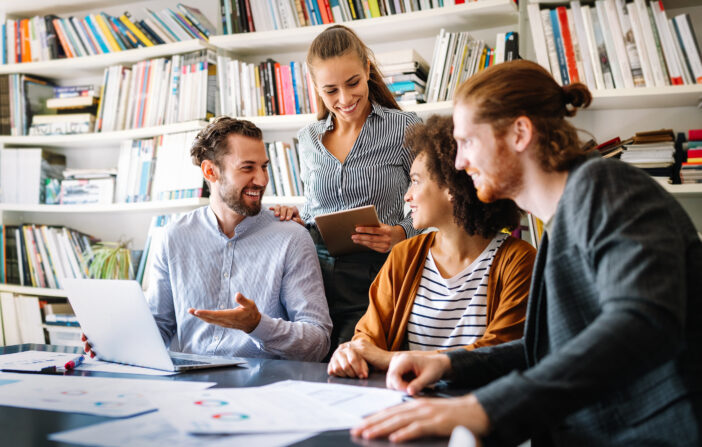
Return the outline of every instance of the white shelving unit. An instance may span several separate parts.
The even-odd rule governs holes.
[[[205,49],[215,49],[210,43],[200,40],[192,40],[153,46],[103,54],[46,61],[0,65],[0,74],[20,73],[29,74],[60,80],[76,78],[78,73],[82,76],[89,75],[100,75],[106,67],[119,64],[129,65],[143,60],[185,53]]]
[[[677,133],[700,127],[702,120],[702,84],[657,87],[621,88],[602,90],[592,90],[593,100],[589,108],[578,112],[572,121],[577,128],[590,132],[599,141],[606,141],[617,136],[627,138],[638,132],[666,128],[672,129]],[[681,185],[672,185],[661,181],[662,186],[678,199],[695,222],[698,231],[702,231],[702,185],[695,184]],[[538,4],[549,9],[562,5],[569,6],[568,1],[552,0],[529,0],[520,2],[520,47],[522,56],[528,59],[536,60],[531,39],[531,31],[526,10],[527,3]],[[669,17],[686,12],[690,14],[700,44],[702,25],[702,3],[696,0],[663,0],[664,7]]]
[[[518,10],[512,0],[481,0],[477,2],[389,16],[352,21],[343,23],[353,29],[365,43],[371,45],[397,40],[407,40],[410,34],[412,39],[436,36],[440,28],[469,30],[474,29],[484,29],[516,24],[518,20]],[[324,29],[331,25],[319,25],[292,29],[218,36],[212,37],[209,42],[219,48],[229,50],[239,55],[247,55],[298,51],[306,49],[311,41]]]
[[[61,289],[39,288],[7,284],[0,284],[0,292],[8,292],[20,295],[29,295],[46,297],[65,298],[66,296],[65,292]]]
[[[165,134],[185,132],[202,129],[207,125],[207,121],[190,121],[186,122],[165,125],[107,132],[66,135],[34,136],[0,136],[0,144],[6,146],[58,147],[89,148],[118,144],[124,140],[149,138]]]

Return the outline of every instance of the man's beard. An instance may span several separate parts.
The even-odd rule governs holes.
[[[262,188],[252,187],[248,187],[237,190],[233,188],[228,188],[228,184],[224,183],[219,193],[221,199],[230,209],[240,215],[247,216],[256,216],[261,210],[261,199],[254,205],[246,205],[244,194],[244,190],[264,192]]]
[[[496,140],[496,148],[490,172],[482,171],[478,174],[482,177],[481,181],[482,185],[477,191],[478,198],[483,202],[488,203],[501,199],[513,199],[522,188],[523,184],[523,169],[514,153],[509,152],[503,139]]]

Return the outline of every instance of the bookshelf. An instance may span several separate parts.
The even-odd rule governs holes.
[[[19,63],[0,65],[0,75],[17,73],[28,74],[50,78],[54,80],[69,80],[77,78],[76,74],[80,72],[81,76],[92,75],[100,76],[106,67],[119,64],[129,65],[144,60],[186,53],[204,49],[216,50],[213,45],[201,40],[194,39],[188,41],[178,42],[103,54],[36,62]]]
[[[481,0],[477,2],[382,17],[358,20],[343,23],[355,31],[366,44],[372,47],[376,44],[390,41],[407,40],[409,29],[413,38],[434,38],[440,28],[469,30],[494,28],[517,24],[519,11],[512,0]],[[210,43],[218,47],[242,56],[284,52],[305,51],[310,42],[329,24],[291,29],[218,36],[211,37]]]
[[[52,147],[93,148],[97,146],[118,144],[124,140],[150,138],[160,135],[200,130],[207,125],[207,121],[197,120],[186,122],[157,126],[106,132],[68,135],[34,136],[0,136],[0,145],[7,146],[13,146]]]
[[[677,133],[700,127],[702,120],[702,84],[687,84],[655,87],[618,88],[610,89],[592,89],[593,101],[589,108],[581,111],[571,120],[575,126],[593,134],[582,133],[585,140],[594,137],[599,141],[605,141],[617,136],[627,138],[641,131],[671,128]],[[661,182],[661,185],[677,199],[691,216],[698,230],[702,230],[702,185],[695,184],[675,185]],[[570,1],[554,0],[528,0],[520,3],[519,9],[521,34],[526,38],[520,40],[522,56],[537,61],[527,8],[529,4],[535,4],[542,8],[552,9],[558,6],[570,7]],[[662,0],[668,18],[684,13],[689,13],[698,40],[697,45],[702,47],[702,6],[698,1],[682,0]],[[595,2],[591,0],[581,0],[581,5],[594,6]]]

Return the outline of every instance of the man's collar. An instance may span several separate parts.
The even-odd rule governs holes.
[[[239,236],[240,237],[250,229],[255,227],[263,211],[262,209],[259,213],[253,216],[247,216],[240,222],[236,225],[234,235],[233,237]],[[219,225],[218,219],[211,206],[207,206],[207,220],[214,230],[226,239],[230,239],[222,230]]]

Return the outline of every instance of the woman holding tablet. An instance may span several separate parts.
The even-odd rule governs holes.
[[[307,60],[317,94],[318,120],[304,128],[298,134],[302,177],[306,201],[301,211],[294,207],[272,207],[282,220],[294,220],[308,227],[316,245],[325,284],[325,290],[334,327],[331,338],[332,353],[338,343],[351,339],[356,323],[368,307],[368,289],[384,262],[390,249],[397,243],[416,234],[409,217],[404,215],[403,196],[409,184],[410,154],[403,144],[406,128],[421,121],[416,114],[402,111],[384,83],[370,50],[350,28],[337,24],[326,29],[314,39],[308,51]],[[370,248],[368,252],[331,256],[314,225],[314,216],[374,204],[381,223],[381,227],[358,227],[352,241]]]
[[[357,324],[353,341],[341,344],[333,355],[328,367],[328,373],[339,376],[367,378],[370,366],[385,370],[398,350],[411,350],[434,352],[441,349],[474,348],[499,344],[520,338],[522,334],[535,251],[532,246],[501,231],[514,228],[519,224],[520,212],[513,200],[501,200],[486,204],[479,200],[471,178],[453,167],[457,146],[453,136],[452,117],[433,116],[423,125],[417,125],[408,131],[407,143],[415,157],[411,170],[411,185],[405,197],[410,206],[415,228],[435,227],[439,231],[423,234],[396,245],[370,289],[370,303],[366,313]]]

